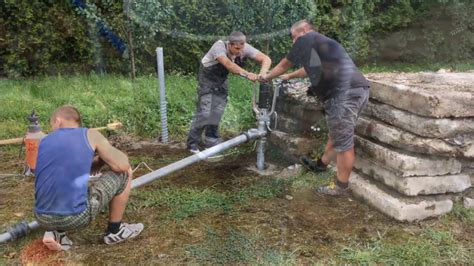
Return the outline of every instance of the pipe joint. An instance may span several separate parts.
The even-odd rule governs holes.
[[[11,239],[14,240],[22,237],[26,235],[30,230],[29,226],[27,221],[23,221],[9,228],[7,231],[11,236]]]

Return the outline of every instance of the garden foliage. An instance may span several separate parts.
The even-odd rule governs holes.
[[[0,3],[0,76],[15,77],[63,73],[88,73],[92,71],[104,71],[124,74],[130,72],[129,57],[123,57],[104,38],[99,37],[95,22],[99,19],[127,43],[131,32],[136,60],[136,64],[139,74],[148,74],[154,72],[156,46],[165,47],[165,61],[167,69],[176,72],[195,73],[199,60],[215,40],[235,30],[242,30],[249,36],[250,42],[277,61],[284,56],[291,45],[287,29],[297,20],[307,18],[316,25],[318,31],[341,42],[359,64],[369,62],[453,62],[472,59],[474,54],[474,17],[470,12],[474,7],[474,2],[466,0],[436,0],[432,1],[410,0],[341,0],[337,1],[321,0],[218,0],[214,1],[190,0],[154,0],[138,1],[84,0],[87,4],[86,10],[78,10],[70,1],[32,0],[7,0]]]

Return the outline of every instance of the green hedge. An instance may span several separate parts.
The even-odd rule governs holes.
[[[98,16],[118,35],[127,41],[127,29],[132,32],[139,75],[155,72],[155,47],[164,46],[167,71],[190,73],[196,72],[199,60],[217,38],[235,30],[242,30],[251,37],[250,42],[277,61],[286,53],[291,45],[286,29],[294,22],[306,17],[315,24],[319,31],[341,42],[358,63],[375,62],[454,62],[458,60],[472,60],[474,53],[474,17],[468,12],[474,8],[474,2],[467,0],[450,1],[444,0],[423,1],[417,0],[346,0],[332,1],[314,0],[302,1],[280,0],[233,0],[199,1],[195,0],[87,1],[89,13],[77,11],[69,1],[9,0],[0,2],[0,44],[0,76],[14,77],[44,75],[62,73],[86,73],[97,70],[100,65],[110,73],[130,73],[130,63],[111,47],[110,43],[98,36],[93,17]],[[123,5],[129,3],[128,9]]]

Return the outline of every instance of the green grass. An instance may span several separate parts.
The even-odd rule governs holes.
[[[464,264],[472,262],[474,258],[472,252],[460,245],[454,238],[451,232],[427,228],[418,236],[411,236],[398,242],[380,237],[364,244],[353,244],[352,246],[343,248],[342,252],[338,255],[338,259],[342,260],[343,263],[360,264],[366,264],[415,265],[452,264]]]
[[[168,219],[178,220],[177,221],[209,211],[229,211],[231,208],[231,204],[225,194],[214,191],[210,189],[187,188],[163,188],[158,191],[141,191],[133,192],[132,200],[131,204],[132,208],[148,208],[158,206],[166,208],[169,211],[165,214]]]
[[[40,115],[40,122],[44,130],[49,130],[49,117],[54,110],[61,105],[68,104],[74,105],[80,110],[85,127],[94,127],[103,126],[111,122],[119,121],[123,123],[125,132],[147,137],[155,137],[159,135],[160,127],[159,98],[156,78],[152,76],[144,76],[132,81],[126,77],[110,75],[88,75],[90,76],[49,77],[26,80],[0,80],[2,113],[0,111],[0,139],[19,137],[23,135],[26,130],[27,122],[25,118],[34,108]],[[176,138],[181,138],[186,135],[196,107],[197,93],[196,89],[197,83],[194,76],[170,75],[166,79],[168,110],[168,122],[170,134]],[[241,78],[231,77],[229,81],[229,99],[227,108],[222,121],[222,128],[226,131],[231,133],[240,131],[251,126],[254,120],[251,108],[251,83]]]
[[[296,190],[300,189],[309,188],[313,188],[319,186],[328,184],[335,176],[337,174],[333,171],[332,170],[324,172],[318,173],[317,174],[309,171],[305,171],[301,174],[292,178],[291,181],[291,187]]]
[[[254,198],[263,199],[270,199],[275,197],[279,195],[284,191],[288,184],[288,182],[282,179],[262,179],[262,180],[249,186],[243,188],[238,191],[231,196],[233,202],[235,202],[243,204],[250,199],[256,199]]]
[[[233,228],[229,228],[220,234],[212,229],[208,229],[207,235],[207,239],[201,243],[188,246],[186,249],[190,257],[198,262],[216,264],[248,264],[271,265],[292,265],[296,264],[295,259],[292,254],[289,254],[266,247],[257,236],[248,234],[237,230]]]
[[[452,220],[456,219],[472,226],[474,226],[474,210],[465,208],[462,202],[458,202],[453,205],[453,208],[449,215],[445,216],[447,220]]]
[[[82,114],[85,127],[94,127],[103,126],[111,122],[119,121],[124,124],[126,132],[145,137],[158,137],[160,130],[160,121],[158,87],[156,78],[152,75],[139,77],[133,82],[127,77],[116,75],[92,75],[44,77],[26,80],[0,80],[0,105],[3,109],[0,113],[0,139],[19,137],[23,135],[26,130],[27,122],[25,117],[34,109],[39,113],[43,129],[49,130],[48,119],[52,112],[58,107],[65,104],[70,104],[76,106]],[[167,76],[166,82],[168,109],[168,123],[171,136],[181,140],[186,135],[196,107],[195,103],[197,99],[197,82],[195,76],[187,76],[175,74]],[[251,106],[252,84],[245,79],[231,75],[229,79],[229,101],[221,125],[222,129],[229,134],[235,134],[254,125],[254,120]],[[474,69],[474,64],[468,63],[445,64],[441,63],[419,65],[395,63],[382,65],[372,64],[361,67],[364,73],[372,72],[415,71],[435,71],[442,68],[458,71]]]
[[[287,182],[280,179],[261,179],[250,185],[234,191],[218,192],[210,188],[206,188],[202,189],[190,187],[184,187],[180,188],[174,187],[167,187],[152,191],[146,190],[142,190],[132,191],[131,204],[131,208],[138,209],[156,207],[164,207],[167,211],[163,214],[165,218],[177,221],[209,212],[229,212],[235,210],[235,207],[246,205],[253,199],[270,199],[275,197],[282,193],[285,189]]]
[[[127,77],[111,75],[88,75],[90,76],[50,77],[39,78],[28,80],[0,80],[1,95],[0,102],[2,109],[0,113],[0,139],[23,136],[27,123],[25,116],[35,109],[39,112],[44,130],[49,129],[48,118],[54,109],[64,104],[71,104],[77,106],[83,115],[84,124],[88,127],[102,126],[110,122],[119,121],[124,123],[126,132],[148,137],[155,137],[159,135],[160,127],[159,104],[157,82],[155,76],[142,76],[132,82]],[[168,122],[172,136],[182,138],[187,132],[195,107],[197,83],[194,76],[175,75],[167,75]],[[229,102],[222,123],[222,127],[226,132],[235,133],[252,126],[254,121],[250,108],[251,90],[251,83],[242,78],[230,76]],[[381,65],[373,64],[361,67],[364,72],[401,71],[411,72],[416,71],[436,70],[440,68],[445,68],[457,71],[463,71],[474,68],[472,63],[445,64],[441,63],[420,65],[395,63]]]

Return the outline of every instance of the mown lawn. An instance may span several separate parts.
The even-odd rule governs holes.
[[[34,109],[39,113],[44,131],[49,129],[48,118],[55,108],[65,104],[75,105],[83,115],[84,126],[89,127],[105,126],[107,123],[119,121],[123,123],[125,132],[134,135],[154,138],[160,135],[160,124],[158,82],[154,75],[140,77],[132,82],[128,77],[111,75],[87,75],[85,76],[68,76],[42,77],[24,80],[0,80],[0,139],[19,137],[24,134],[28,123],[25,118]],[[195,102],[197,98],[196,90],[197,82],[195,76],[175,75],[167,75],[166,81],[168,108],[168,122],[170,135],[178,140],[182,139],[186,134],[196,107]],[[229,81],[229,101],[223,119],[221,127],[223,131],[231,134],[239,132],[254,125],[253,114],[251,110],[252,83],[240,77],[231,76]],[[372,64],[360,68],[365,73],[403,71],[409,72],[422,71],[435,71],[442,68],[454,71],[465,71],[474,68],[473,63],[447,64],[439,64],[423,65],[401,64],[382,65]]]
[[[49,116],[58,107],[65,104],[69,104],[78,108],[83,117],[85,127],[95,127],[104,126],[108,123],[119,121],[123,123],[125,132],[145,137],[159,137],[160,123],[158,83],[155,77],[151,76],[141,77],[134,81],[122,76],[105,75],[107,76],[89,75],[90,76],[54,77],[49,77],[26,80],[0,80],[0,139],[19,137],[25,133],[28,123],[25,118],[34,108],[40,116],[40,122],[44,130],[49,130]],[[180,139],[186,134],[196,107],[195,102],[197,98],[196,88],[197,84],[196,79],[190,76],[173,75],[168,77],[166,81],[168,108],[168,120],[169,130],[173,137]],[[242,78],[230,77],[230,83],[229,102],[222,123],[222,128],[228,132],[238,132],[252,125],[253,121],[251,110],[251,83]]]

